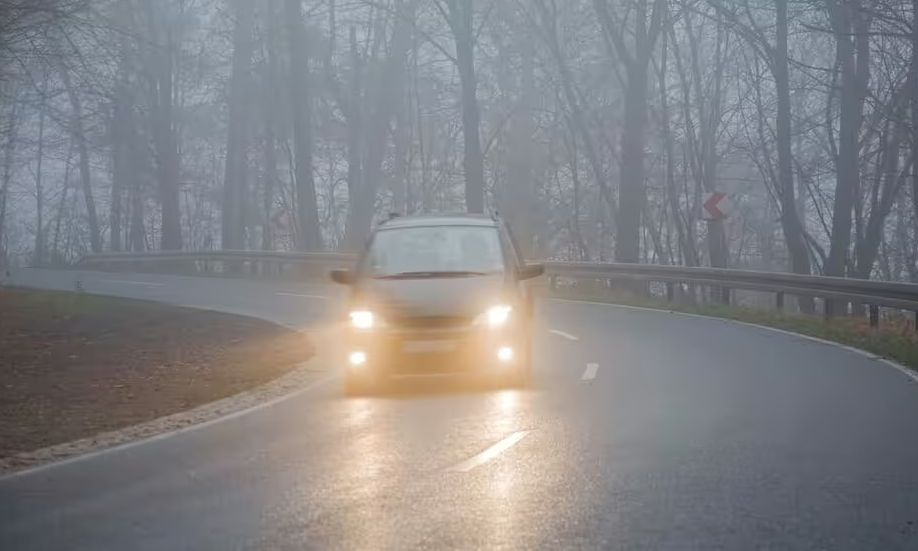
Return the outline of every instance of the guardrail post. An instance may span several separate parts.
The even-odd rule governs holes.
[[[879,325],[879,306],[871,303],[868,307],[869,311],[869,323],[870,327],[876,329]]]
[[[782,291],[778,291],[776,294],[776,308],[779,312],[783,312],[784,308],[785,300],[785,293]]]

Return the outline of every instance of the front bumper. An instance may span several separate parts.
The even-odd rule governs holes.
[[[415,328],[383,327],[366,330],[349,329],[346,341],[348,357],[355,352],[363,352],[364,361],[358,365],[349,364],[349,369],[375,375],[412,375],[478,373],[499,371],[517,365],[522,349],[521,331],[514,327],[494,329],[486,327],[470,326],[458,328]],[[511,349],[508,359],[507,348]]]

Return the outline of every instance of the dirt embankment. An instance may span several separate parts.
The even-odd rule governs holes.
[[[311,356],[314,350],[304,335],[263,321],[230,315],[132,300],[70,293],[0,288],[0,458],[154,419],[241,392],[283,375]]]

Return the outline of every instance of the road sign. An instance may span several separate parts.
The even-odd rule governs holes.
[[[727,217],[730,210],[730,202],[726,193],[720,192],[714,192],[706,194],[702,209],[702,218],[706,220],[721,220]]]

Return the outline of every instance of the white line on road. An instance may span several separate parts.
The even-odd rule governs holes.
[[[77,455],[46,463],[40,464],[18,471],[0,474],[0,482],[11,479],[24,477],[35,473],[94,458],[100,456],[152,443],[178,435],[208,427],[246,415],[256,411],[268,408],[320,388],[337,378],[335,374],[324,376],[290,392],[230,413],[186,426],[108,447],[101,448]],[[205,408],[210,404],[205,403],[198,407]]]
[[[598,363],[588,363],[584,372],[581,379],[584,380],[591,380],[595,378],[597,373],[598,367]]]
[[[513,433],[474,456],[447,469],[447,470],[457,472],[467,472],[495,458],[516,444],[531,432],[531,430],[521,430]]]
[[[164,283],[148,282],[142,281],[120,280],[114,280],[108,279],[106,280],[101,280],[102,282],[107,283],[125,284],[134,285],[141,285],[146,286],[161,287],[166,285]]]
[[[548,332],[562,337],[572,341],[578,341],[579,337],[563,331],[554,329],[550,329]]]
[[[325,300],[329,300],[329,297],[318,295],[305,294],[282,292],[277,292],[276,295],[281,296],[289,296],[303,298],[307,298]]]

